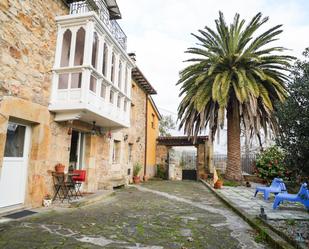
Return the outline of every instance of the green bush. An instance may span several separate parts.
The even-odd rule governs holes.
[[[256,172],[258,176],[259,177],[268,181],[271,181],[273,178],[278,177],[282,178],[286,181],[289,177],[290,172],[286,169],[284,162],[284,155],[283,151],[278,148],[277,146],[273,146],[268,148],[257,156],[256,163]]]
[[[162,164],[158,164],[157,167],[157,172],[156,176],[159,178],[164,179],[166,175],[166,172],[164,166]]]

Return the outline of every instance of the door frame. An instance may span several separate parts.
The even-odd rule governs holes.
[[[24,142],[23,155],[24,171],[25,169],[24,176],[24,182],[22,188],[23,186],[22,201],[18,203],[0,208],[0,209],[4,209],[25,204],[26,197],[28,185],[28,172],[29,162],[31,147],[32,147],[31,140],[31,136],[32,130],[31,125],[18,121],[13,120],[8,120],[8,124],[11,123],[26,127],[25,128],[25,135]],[[16,160],[20,159],[20,157],[5,157],[3,153],[2,168],[1,170],[3,170],[5,162],[12,162]],[[0,181],[1,181],[2,173],[1,171],[0,177]],[[5,145],[6,141],[6,139],[4,143]]]

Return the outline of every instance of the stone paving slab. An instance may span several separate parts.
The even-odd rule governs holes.
[[[240,207],[250,215],[259,215],[260,211],[260,207],[263,206],[267,215],[268,219],[280,219],[285,220],[294,219],[305,220],[309,220],[309,213],[302,204],[296,203],[291,203],[285,202],[279,206],[279,208],[275,210],[272,208],[274,199],[274,195],[271,195],[268,201],[264,201],[262,193],[258,193],[257,197],[254,197],[255,190],[256,184],[252,184],[250,188],[242,186],[234,187],[223,186],[223,188],[216,190],[223,195],[228,199],[235,205]]]
[[[78,208],[73,208],[62,210],[53,210],[46,213],[40,213],[28,218],[3,224],[0,224],[0,249],[7,249],[32,248],[43,249],[55,248],[74,249],[78,248],[135,249],[221,249],[234,249],[239,248],[262,249],[270,248],[267,244],[255,242],[256,232],[245,222],[228,208],[200,183],[194,182],[181,182],[157,181],[144,184],[138,189],[134,188],[117,189],[114,196],[104,201]]]

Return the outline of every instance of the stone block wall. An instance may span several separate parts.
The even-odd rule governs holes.
[[[55,21],[55,16],[67,14],[69,10],[62,0],[49,0],[45,1],[41,0],[27,0],[23,1],[11,0],[1,0],[0,5],[0,96],[15,96],[36,103],[47,106],[50,97],[51,77],[51,70],[53,66],[56,42],[57,27]]]

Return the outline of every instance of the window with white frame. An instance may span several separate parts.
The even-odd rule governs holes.
[[[110,92],[110,98],[109,99],[110,103],[112,103],[113,105],[114,101],[114,92],[112,89]]]
[[[60,65],[61,67],[65,67],[69,66],[70,52],[71,48],[71,44],[72,34],[71,30],[67,29],[64,33],[63,36],[62,47],[61,58]]]
[[[112,53],[111,68],[111,82],[114,83],[115,73],[115,64],[116,60],[114,52]]]
[[[97,80],[92,74],[90,78],[90,83],[89,88],[91,91],[95,93],[96,91]]]
[[[134,160],[132,160],[133,156],[132,151],[133,153],[133,144],[131,143],[129,143],[128,148],[128,163],[130,163]]]
[[[121,106],[121,96],[118,95],[117,100],[117,107],[120,108]]]
[[[78,73],[72,73],[71,76],[71,86],[69,87],[74,88],[81,88],[82,77],[82,73],[80,72]]]
[[[125,73],[125,80],[124,85],[125,83],[124,90],[125,94],[127,94],[128,88],[128,69],[126,66]]]
[[[97,61],[98,53],[99,40],[98,35],[95,31],[93,34],[92,54],[92,66],[97,69],[97,63],[98,65]]]
[[[106,76],[107,68],[107,64],[108,52],[108,48],[106,43],[104,43],[103,54],[103,58],[102,73],[105,77]]]
[[[69,74],[67,73],[62,73],[64,74],[59,74],[58,87],[58,89],[68,89],[69,78]]]
[[[122,63],[119,59],[118,77],[118,88],[121,89],[122,85]]]
[[[121,147],[121,142],[118,140],[114,140],[113,145],[113,156],[112,154],[113,163],[120,163],[120,159]]]
[[[123,109],[126,113],[127,109],[127,102],[128,104],[127,100],[124,100],[124,105]]]
[[[106,97],[106,90],[107,88],[105,84],[103,83],[101,83],[101,89],[100,96],[105,99]]]
[[[82,65],[83,63],[84,52],[85,40],[85,32],[84,28],[81,27],[77,32],[76,35],[75,51],[74,56],[74,65]]]

